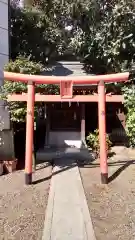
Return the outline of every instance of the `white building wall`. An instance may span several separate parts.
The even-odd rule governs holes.
[[[8,26],[8,0],[0,0],[0,69],[3,69],[4,65],[8,62],[9,58],[9,43]]]
[[[0,87],[3,83],[3,77],[4,79],[3,73],[3,69],[4,65],[8,62],[9,58],[9,43],[8,26],[8,0],[0,0]],[[10,129],[10,123],[9,112],[5,109],[3,105],[3,101],[1,99],[0,101],[0,130],[9,129]],[[2,151],[0,147],[0,154],[1,154],[3,150]],[[10,140],[10,137],[9,138]]]

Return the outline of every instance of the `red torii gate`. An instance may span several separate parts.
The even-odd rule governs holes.
[[[66,76],[68,77],[62,76],[43,76],[31,75],[15,73],[8,72],[4,72],[4,79],[10,81],[23,82],[28,84],[28,90],[27,94],[14,94],[9,96],[8,99],[10,101],[27,101],[27,106],[26,129],[26,145],[25,168],[25,184],[32,184],[32,162],[33,140],[34,116],[34,101],[59,102],[57,101],[66,102],[68,101],[73,102],[92,102],[97,101],[98,103],[99,132],[100,146],[100,160],[101,182],[107,185],[108,181],[108,168],[107,163],[106,140],[106,117],[105,102],[123,102],[123,97],[119,95],[115,95],[109,96],[105,94],[105,83],[114,82],[123,82],[129,80],[129,72],[113,74],[92,76]],[[97,96],[90,95],[84,96],[80,95],[74,96],[73,93],[73,84],[98,84],[98,92]],[[60,84],[60,95],[45,95],[35,94],[35,84]]]

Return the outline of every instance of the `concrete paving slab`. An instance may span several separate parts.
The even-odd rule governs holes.
[[[56,159],[55,164],[53,171],[53,176],[51,180],[50,192],[49,195],[44,227],[43,236],[42,240],[95,240],[95,236],[86,199],[83,188],[80,175],[79,170],[74,160],[70,159],[64,159]]]

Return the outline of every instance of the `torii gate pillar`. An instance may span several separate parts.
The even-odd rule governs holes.
[[[106,109],[105,105],[106,101],[105,89],[105,85],[103,81],[100,81],[98,85],[98,110],[99,128],[99,133],[100,151],[100,163],[101,179],[101,183],[106,184],[108,183],[108,173],[107,156],[106,139]]]
[[[32,183],[32,160],[33,148],[33,144],[34,120],[34,108],[35,94],[35,90],[34,83],[31,81],[29,81],[28,84],[28,92],[27,105],[27,109],[26,126],[26,144],[25,167],[25,182],[27,185]]]

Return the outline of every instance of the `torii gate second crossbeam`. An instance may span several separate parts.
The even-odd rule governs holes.
[[[17,95],[17,94],[9,96],[9,101],[27,101],[27,106],[26,129],[26,145],[25,168],[25,184],[32,184],[32,163],[33,141],[34,115],[34,104],[35,100],[40,96],[35,96],[35,84],[60,84],[60,95],[56,97],[56,94],[51,96],[52,101],[56,102],[56,98],[63,102],[68,101],[75,101],[76,96],[77,101],[84,102],[86,101],[86,96],[78,95],[73,97],[73,84],[98,84],[98,94],[95,99],[98,101],[98,110],[99,128],[100,150],[100,163],[101,181],[104,185],[108,183],[108,169],[107,162],[106,139],[106,115],[105,104],[108,98],[105,92],[105,83],[114,82],[123,82],[128,81],[129,77],[129,72],[113,74],[92,76],[78,76],[74,77],[68,76],[70,77],[48,76],[43,76],[31,75],[15,73],[8,72],[4,72],[4,79],[11,81],[23,82],[27,83],[28,87],[28,91],[26,95]],[[87,102],[91,102],[94,101],[92,95],[87,95]],[[116,102],[120,100],[120,94],[115,99],[115,95],[112,97],[113,101],[111,102]],[[43,97],[43,100],[47,99],[49,95],[40,95],[41,101]]]

